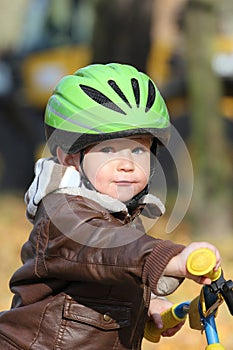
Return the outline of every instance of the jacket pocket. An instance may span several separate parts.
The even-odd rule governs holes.
[[[130,319],[131,311],[130,304],[126,303],[122,305],[117,305],[115,302],[98,300],[99,301],[93,300],[79,299],[79,303],[71,299],[66,299],[63,314],[63,319],[71,320],[92,326],[93,326],[102,330],[114,330],[129,326],[130,324]]]
[[[131,304],[125,303],[122,304],[110,301],[83,299],[74,300],[70,297],[66,297],[64,305],[60,329],[54,349],[59,350],[69,350],[73,349],[92,350],[92,349],[99,350],[107,349],[110,350],[123,350],[131,348],[129,344],[131,320]]]

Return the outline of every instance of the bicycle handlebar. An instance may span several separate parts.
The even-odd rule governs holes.
[[[181,322],[185,320],[191,306],[191,312],[193,312],[193,305],[195,305],[193,318],[200,318],[195,323],[202,322],[204,317],[204,323],[206,323],[206,330],[205,328],[208,344],[209,344],[205,349],[219,349],[223,350],[225,348],[219,343],[217,331],[215,325],[214,316],[217,308],[220,304],[218,297],[216,295],[221,294],[222,299],[224,298],[232,315],[233,303],[233,292],[232,290],[233,284],[232,280],[227,282],[223,277],[222,269],[220,267],[216,272],[214,269],[216,262],[215,254],[209,249],[205,248],[200,248],[191,253],[187,260],[187,270],[192,274],[198,276],[205,276],[211,278],[212,282],[210,286],[206,286],[202,288],[203,295],[213,293],[214,297],[213,300],[217,302],[207,317],[203,316],[202,311],[198,308],[199,303],[193,301],[199,298],[195,298],[192,302],[185,302],[180,304],[176,304],[161,314],[162,321],[164,325],[162,329],[156,328],[154,323],[151,319],[146,322],[144,333],[144,337],[151,342],[158,342],[160,339],[161,333],[170,328],[173,328]],[[209,323],[211,323],[211,329],[215,327],[215,332],[209,340],[208,333]],[[227,294],[226,299],[224,294]]]

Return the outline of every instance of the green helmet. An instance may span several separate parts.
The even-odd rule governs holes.
[[[53,155],[55,155],[57,146],[59,146],[67,153],[75,153],[94,143],[113,138],[117,138],[130,136],[138,134],[151,134],[162,143],[166,144],[168,140],[170,131],[169,115],[165,103],[156,86],[148,76],[129,65],[114,63],[109,64],[94,64],[78,70],[72,75],[65,76],[58,84],[48,102],[45,113],[45,127],[48,144]]]

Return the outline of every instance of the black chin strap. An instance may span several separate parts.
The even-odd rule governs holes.
[[[139,204],[139,200],[144,196],[147,194],[148,194],[149,186],[147,185],[144,189],[130,200],[126,202],[124,202],[127,207],[129,214],[131,214],[138,208]]]

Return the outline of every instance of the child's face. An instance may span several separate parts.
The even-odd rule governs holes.
[[[150,147],[152,143],[152,138],[148,136],[143,136],[137,137],[122,138],[104,141],[88,148],[85,152],[83,163],[83,168],[86,175],[89,180],[98,192],[105,194],[123,201],[127,201],[144,189],[148,182],[150,174]]]

